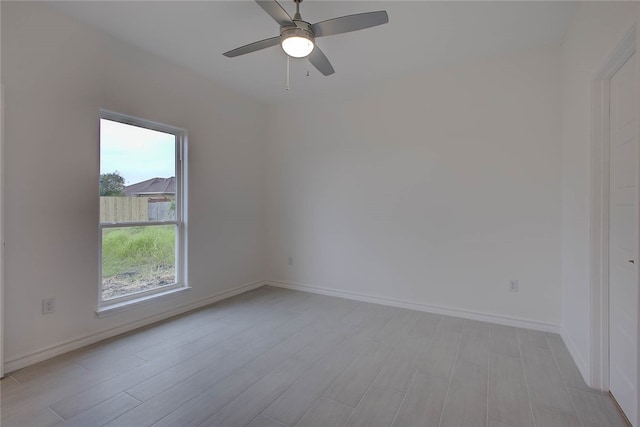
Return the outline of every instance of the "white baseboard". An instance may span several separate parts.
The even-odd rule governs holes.
[[[565,328],[562,328],[560,334],[563,341],[579,370],[583,378],[587,384],[591,385],[591,381],[590,372],[587,361],[582,357],[570,335],[568,333]]]
[[[561,333],[560,325],[513,317],[477,312],[469,310],[431,305],[377,296],[370,295],[281,281],[257,281],[230,289],[159,314],[103,331],[71,340],[5,361],[4,372],[8,373],[106,339],[219,301],[266,285],[361,301],[366,302],[439,314],[541,331],[556,333]],[[574,344],[563,331],[561,335],[585,379],[586,364],[577,351]]]
[[[168,311],[93,334],[70,340],[6,361],[4,365],[4,372],[8,373],[80,348],[147,325],[178,315],[248,291],[262,286],[267,285],[267,281],[259,281],[242,285],[218,293],[206,298],[184,305],[175,308]]]
[[[372,303],[421,311],[493,323],[540,331],[556,333],[560,333],[560,326],[555,324],[507,316],[485,313],[462,309],[431,305],[390,298],[350,292],[327,288],[282,281],[275,281],[271,280],[267,283],[272,286],[343,298]]]

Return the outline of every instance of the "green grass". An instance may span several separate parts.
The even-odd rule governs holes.
[[[102,269],[104,278],[111,277],[122,274],[144,274],[162,268],[174,267],[175,261],[175,226],[171,225],[163,226],[136,227],[126,228],[104,229],[102,241]]]

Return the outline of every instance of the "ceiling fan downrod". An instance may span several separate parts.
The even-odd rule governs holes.
[[[302,20],[302,18],[299,10],[300,6],[300,3],[303,1],[301,0],[294,0],[294,1],[296,5],[296,12],[293,19],[296,20]]]

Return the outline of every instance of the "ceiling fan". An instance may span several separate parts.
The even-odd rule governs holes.
[[[280,26],[280,36],[265,39],[226,52],[222,55],[229,57],[234,57],[250,53],[280,44],[287,55],[298,58],[308,57],[310,63],[325,76],[332,75],[335,71],[326,56],[315,43],[315,38],[350,32],[380,25],[388,22],[388,16],[386,11],[378,11],[348,15],[311,24],[303,20],[299,11],[302,0],[293,0],[296,4],[296,12],[293,19],[276,0],[255,0]]]

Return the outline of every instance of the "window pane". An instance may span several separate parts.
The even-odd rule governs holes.
[[[102,223],[176,220],[176,135],[104,119],[100,120],[100,219]]]
[[[109,228],[102,229],[102,299],[106,300],[119,297],[137,292],[155,289],[176,283],[175,261],[176,225],[158,225],[153,226]]]

